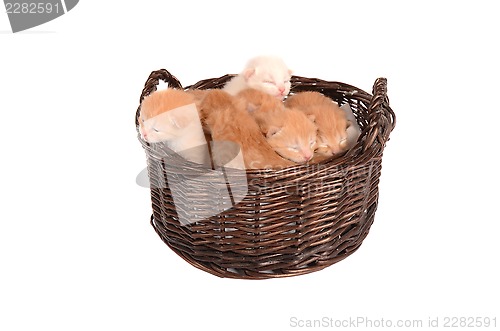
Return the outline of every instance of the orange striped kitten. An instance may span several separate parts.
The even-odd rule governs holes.
[[[253,115],[266,139],[270,146],[281,156],[296,163],[304,163],[310,161],[313,157],[316,146],[316,140],[317,128],[313,122],[314,119],[295,109],[289,109],[281,111],[279,110],[265,112],[255,111]]]
[[[206,95],[201,104],[200,112],[210,132],[214,142],[232,141],[239,145],[243,154],[243,159],[247,169],[281,168],[292,166],[293,163],[279,156],[269,145],[261,133],[257,124],[245,109],[239,106],[234,97],[222,90],[215,89],[209,91]]]
[[[289,96],[285,102],[286,106],[298,109],[308,115],[313,115],[315,118],[315,123],[318,128],[318,141],[317,152],[324,156],[333,156],[344,152],[351,147],[348,143],[347,130],[352,123],[347,120],[346,113],[338,107],[338,105],[331,99],[318,92],[309,91],[302,92]]]
[[[238,93],[236,97],[241,106],[246,109],[255,119],[268,142],[278,154],[285,158],[297,163],[303,163],[308,161],[312,158],[316,144],[316,129],[313,116],[307,116],[303,113],[297,110],[291,109],[286,109],[281,101],[261,91],[254,89],[246,89]]]
[[[242,72],[227,82],[223,89],[231,95],[235,95],[247,88],[253,88],[264,92],[282,101],[288,94],[290,90],[290,86],[291,72],[281,58],[270,56],[259,56],[250,60]]]
[[[184,91],[170,88],[153,92],[145,97],[141,104],[139,120],[139,129],[142,139],[150,143],[164,142],[168,147],[188,160],[202,164],[207,163],[208,150],[206,141],[195,102],[194,96]]]

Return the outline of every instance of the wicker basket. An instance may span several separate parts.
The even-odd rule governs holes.
[[[311,165],[300,165],[280,170],[246,170],[243,174],[248,191],[243,200],[218,214],[187,225],[181,225],[172,196],[166,175],[192,174],[200,170],[194,164],[175,157],[165,159],[165,152],[156,144],[150,144],[142,140],[138,131],[138,138],[146,152],[153,213],[151,223],[159,236],[174,252],[195,267],[220,277],[260,279],[294,276],[320,270],[342,260],[357,250],[368,233],[373,222],[378,202],[378,188],[383,150],[395,125],[395,115],[389,106],[385,78],[379,78],[374,83],[372,95],[353,86],[342,83],[294,76],[292,82],[291,93],[310,90],[320,92],[341,104],[349,104],[362,130],[361,135],[356,145],[343,156]],[[190,186],[190,192],[186,192],[186,204],[190,204],[189,195],[196,194],[197,207],[210,206],[225,187],[211,187],[210,174],[205,174],[204,179]],[[180,82],[165,69],[151,72],[139,101],[155,90],[161,79],[170,87],[182,89]],[[186,88],[210,89],[222,87],[234,75],[226,75],[219,78],[204,80]],[[199,194],[192,190],[193,186],[199,185]],[[139,108],[135,120],[138,125]]]

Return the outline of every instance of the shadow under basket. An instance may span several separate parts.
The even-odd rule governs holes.
[[[395,115],[389,106],[386,78],[377,78],[371,94],[351,85],[312,78],[292,76],[291,93],[303,91],[319,91],[342,105],[349,104],[362,131],[356,145],[342,156],[325,160],[312,165],[300,165],[278,170],[252,170],[232,171],[224,168],[200,172],[200,167],[179,157],[166,156],[164,144],[144,142],[138,132],[138,138],[146,152],[153,213],[151,223],[158,235],[174,252],[195,267],[217,276],[246,279],[262,279],[295,276],[320,270],[342,260],[357,250],[368,233],[373,222],[378,202],[378,189],[383,151],[395,124]],[[233,75],[203,80],[191,86],[183,88],[179,81],[167,71],[163,69],[151,73],[142,92],[140,100],[157,89],[160,80],[166,82],[170,88],[185,89],[209,89],[222,88]],[[185,208],[203,216],[188,223],[182,222],[180,216],[186,214]],[[204,208],[221,211],[213,215],[203,215]],[[237,199],[233,196],[234,192],[245,193]],[[138,126],[139,105],[135,120]],[[229,186],[228,177],[232,178]]]

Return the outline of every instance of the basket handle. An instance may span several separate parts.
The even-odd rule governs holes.
[[[368,125],[365,129],[366,133],[366,138],[363,145],[363,153],[370,148],[373,148],[376,154],[381,154],[386,143],[389,139],[389,135],[394,128],[396,121],[395,114],[389,106],[389,100],[387,94],[387,78],[377,78],[373,85],[372,96],[368,110]]]
[[[145,97],[155,91],[156,91],[160,80],[164,81],[171,88],[182,89],[182,86],[179,80],[165,69],[162,69],[151,72],[148,78],[143,89],[140,97],[139,106],[136,112],[135,121],[136,127],[139,123],[138,120],[140,112],[140,105]]]

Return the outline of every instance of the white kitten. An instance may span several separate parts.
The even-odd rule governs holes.
[[[292,71],[289,69],[281,58],[270,56],[260,56],[252,59],[248,62],[244,70],[238,75],[225,84],[223,90],[232,95],[236,95],[241,91],[248,88],[253,88],[259,90],[276,97],[281,100],[285,98],[290,91],[290,80]]]

